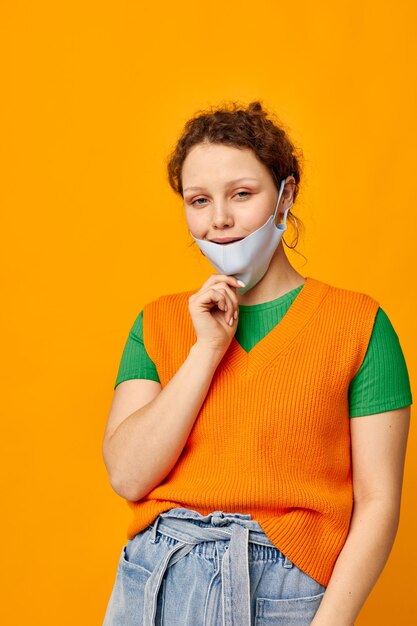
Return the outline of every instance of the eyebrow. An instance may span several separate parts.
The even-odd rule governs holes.
[[[257,182],[258,182],[256,178],[250,177],[243,177],[228,182],[227,185],[232,185],[241,182],[245,180],[251,180]],[[192,191],[196,191],[204,189],[204,187],[188,187],[183,190],[184,192],[194,190]]]

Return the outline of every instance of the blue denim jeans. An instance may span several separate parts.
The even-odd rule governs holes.
[[[215,511],[205,516],[196,511],[180,507],[161,513],[152,524],[128,541],[121,551],[115,581],[102,626],[306,626],[310,624],[324,595],[326,588],[301,570],[274,546],[257,522],[248,514]]]

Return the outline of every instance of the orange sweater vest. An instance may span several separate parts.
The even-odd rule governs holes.
[[[209,390],[178,461],[164,480],[139,501],[126,501],[134,514],[127,531],[129,540],[152,523],[159,513],[174,507],[187,507],[205,515],[215,510],[248,513],[257,521],[277,548],[302,570],[327,587],[335,562],[348,535],[353,503],[348,396],[349,384],[359,369],[366,353],[379,303],[366,294],[332,286],[308,276],[303,287],[280,322],[247,353],[234,338],[215,372]],[[196,338],[188,307],[188,299],[196,290],[162,296],[145,305],[143,313],[143,333],[145,348],[156,365],[162,388],[169,382],[186,358]]]

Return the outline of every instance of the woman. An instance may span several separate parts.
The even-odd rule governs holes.
[[[280,124],[267,115],[258,101],[244,109],[234,105],[203,113],[188,121],[168,164],[169,181],[183,199],[187,224],[193,240],[216,270],[199,289],[162,296],[144,306],[132,326],[121,360],[102,450],[112,487],[128,504],[134,515],[119,560],[116,579],[103,625],[234,625],[351,626],[387,561],[398,526],[403,470],[412,399],[407,369],[399,340],[385,312],[371,296],[300,275],[290,264],[281,241],[289,217],[298,230],[298,221],[290,212],[298,194],[301,175],[300,156]]]

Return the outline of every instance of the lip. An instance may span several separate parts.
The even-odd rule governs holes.
[[[240,238],[234,238],[228,237],[230,238],[221,238],[209,240],[212,242],[222,244],[232,243],[232,242],[241,240],[244,237]]]

